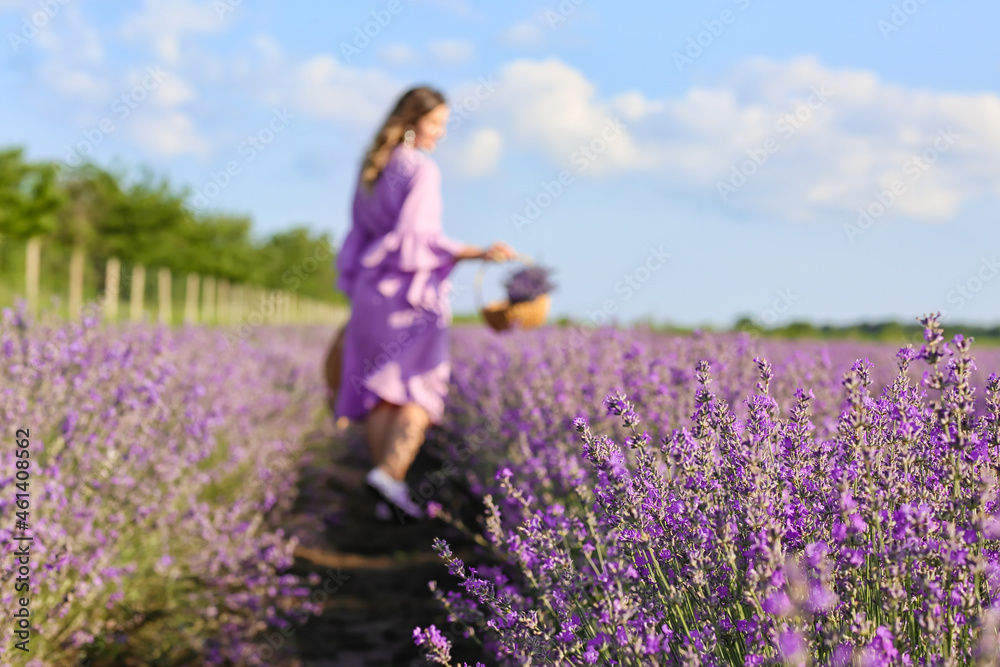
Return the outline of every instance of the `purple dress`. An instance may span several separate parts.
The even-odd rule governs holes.
[[[352,301],[351,316],[345,332],[341,382],[335,414],[360,422],[381,399],[396,404],[417,403],[426,410],[434,424],[441,424],[450,376],[448,327],[451,322],[448,276],[456,265],[456,255],[468,246],[443,235],[440,172],[435,162],[420,150],[399,145],[369,194],[359,182],[353,204],[353,224],[336,257],[337,285]]]

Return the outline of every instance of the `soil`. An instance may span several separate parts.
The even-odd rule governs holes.
[[[333,589],[325,603],[322,615],[312,617],[289,638],[280,663],[305,667],[427,666],[412,638],[413,628],[434,624],[453,641],[452,664],[481,662],[491,666],[496,662],[485,658],[477,642],[461,637],[457,626],[452,632],[445,613],[427,586],[434,579],[443,590],[458,590],[458,583],[430,547],[435,536],[447,540],[455,553],[468,562],[474,544],[458,530],[438,520],[376,519],[375,504],[364,489],[363,476],[371,468],[359,426],[327,427],[312,434],[301,468],[299,495],[286,531],[299,539],[293,573],[303,575],[314,571],[324,578],[327,589]],[[432,499],[453,510],[460,509],[473,526],[477,505],[452,483],[448,482],[436,489]],[[417,489],[427,473],[440,470],[442,463],[425,451],[419,454],[407,477],[412,489]],[[313,591],[323,590],[323,581]]]

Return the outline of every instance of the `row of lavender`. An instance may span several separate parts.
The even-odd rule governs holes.
[[[15,428],[28,430],[31,556],[30,588],[33,634],[29,654],[13,648],[11,617],[0,616],[0,664],[57,665],[90,664],[88,656],[104,660],[124,651],[157,662],[264,664],[271,647],[254,641],[263,629],[295,614],[315,611],[306,582],[279,572],[291,564],[294,542],[272,527],[293,500],[297,459],[304,429],[322,415],[322,392],[312,359],[296,359],[286,339],[261,331],[254,342],[232,347],[223,334],[209,330],[136,327],[112,330],[91,319],[78,325],[28,323],[21,314],[5,310],[0,323],[0,421],[6,427],[0,452],[0,541],[6,554],[15,530]],[[15,608],[15,559],[0,560],[0,607]]]
[[[854,344],[822,351],[816,347],[708,337],[682,339],[607,330],[587,334],[545,329],[498,338],[471,331],[457,331],[449,420],[436,443],[446,456],[462,457],[474,490],[485,498],[490,562],[471,568],[456,559],[443,542],[436,546],[462,581],[465,593],[436,594],[449,609],[453,627],[478,636],[501,665],[555,664],[678,665],[994,665],[1000,661],[1000,529],[997,476],[1000,471],[1000,380],[974,364],[968,339],[945,340],[935,319],[928,319],[924,346],[897,351]],[[448,636],[434,626],[413,633],[432,660],[448,665]],[[980,351],[978,366],[1000,371],[998,350]]]

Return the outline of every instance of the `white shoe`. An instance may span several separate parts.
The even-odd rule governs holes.
[[[419,519],[425,518],[425,514],[421,507],[412,501],[409,488],[405,481],[398,481],[394,479],[380,468],[375,467],[366,476],[366,483],[382,497],[390,503],[412,518]]]

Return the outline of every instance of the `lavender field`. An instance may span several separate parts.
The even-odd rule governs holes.
[[[110,664],[117,655],[139,656],[144,664],[261,664],[260,632],[298,613],[316,611],[308,596],[310,582],[278,573],[291,564],[295,541],[276,527],[294,500],[296,462],[305,429],[325,416],[320,378],[313,368],[317,346],[303,343],[310,333],[261,329],[252,341],[233,347],[220,330],[136,326],[112,329],[90,319],[79,325],[29,323],[22,314],[5,309],[0,322],[0,416],[12,440],[15,428],[29,431],[29,478],[21,490],[29,494],[30,586],[34,636],[28,657],[8,640],[0,644],[0,664],[41,666]],[[0,448],[0,514],[11,519],[0,526],[0,541],[11,545],[15,502],[15,446]],[[8,554],[0,564],[3,608],[15,610],[16,560]],[[13,637],[13,620],[7,613],[0,621],[0,633]]]
[[[1000,571],[997,475],[1000,462],[1000,350],[943,338],[931,319],[923,346],[902,350],[890,345],[755,340],[745,336],[669,336],[641,331],[546,329],[497,335],[481,326],[454,328],[452,385],[444,425],[429,431],[426,451],[440,467],[410,485],[443,477],[482,504],[478,522],[449,494],[420,495],[434,515],[461,527],[480,547],[456,555],[447,540],[432,543],[453,577],[429,584],[447,622],[404,629],[432,663],[451,665],[450,644],[479,641],[487,665],[997,665]],[[263,327],[234,347],[220,330],[32,322],[7,309],[0,323],[0,414],[10,427],[30,429],[32,584],[37,633],[30,663],[3,644],[0,664],[60,665],[113,664],[117,656],[140,657],[140,664],[274,665],[261,637],[284,623],[323,612],[308,595],[318,577],[288,574],[300,535],[283,527],[296,498],[306,430],[329,420],[317,362],[330,333],[319,328]],[[15,450],[4,447],[0,456],[0,511],[13,515]],[[0,565],[4,605],[11,608],[15,565],[7,558]],[[3,525],[0,538],[9,543],[12,526]],[[0,630],[9,637],[13,628],[5,616]]]
[[[960,336],[947,342],[932,318],[919,349],[854,344],[818,345],[703,337],[679,339],[608,330],[592,333],[526,332],[501,340],[470,329],[457,337],[450,420],[438,446],[466,462],[469,485],[485,502],[483,563],[462,563],[442,540],[435,546],[465,590],[437,595],[450,610],[452,627],[477,636],[498,664],[735,665],[993,665],[999,663],[1000,570],[997,474],[1000,461],[1000,355],[995,348],[977,351]],[[449,637],[437,627],[417,628],[414,639],[436,663],[449,664]]]

